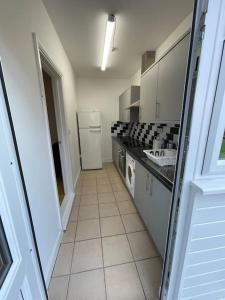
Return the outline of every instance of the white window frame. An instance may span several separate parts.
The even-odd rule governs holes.
[[[225,41],[223,41],[223,50],[221,59],[220,70],[218,79],[217,88],[215,95],[215,100],[212,115],[209,132],[206,150],[204,163],[203,170],[204,175],[208,175],[223,174],[225,173],[225,160],[219,158],[221,149],[222,142],[224,134],[225,126]]]

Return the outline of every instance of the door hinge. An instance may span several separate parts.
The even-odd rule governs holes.
[[[205,29],[206,25],[205,24],[205,20],[208,8],[208,0],[204,0],[203,2],[202,0],[202,14],[200,18],[199,27],[199,32],[200,34],[199,39],[201,42],[204,38],[205,33]]]

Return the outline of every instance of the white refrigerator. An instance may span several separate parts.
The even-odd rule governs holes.
[[[102,167],[101,137],[102,137],[101,119],[101,115],[99,111],[87,111],[85,112],[78,112],[78,123],[79,131],[80,147],[82,167],[83,170],[94,169],[101,169]]]

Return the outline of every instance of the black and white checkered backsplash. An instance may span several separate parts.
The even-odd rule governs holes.
[[[119,121],[112,123],[111,131],[111,135],[114,136],[128,136],[135,140],[137,140],[148,145],[152,145],[153,143],[153,139],[157,136],[159,136],[160,140],[166,140],[166,142],[170,142],[173,143],[175,148],[176,148],[178,141],[178,137],[180,125],[179,124],[169,123],[141,123],[137,122],[133,123],[124,123]]]
[[[129,123],[128,123],[117,121],[118,122],[113,122],[111,126],[111,135],[114,136],[128,136],[131,128],[131,124]]]

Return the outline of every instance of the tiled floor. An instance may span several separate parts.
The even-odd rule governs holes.
[[[103,299],[114,300],[140,300],[144,299],[153,300],[158,299],[158,292],[162,268],[161,260],[152,242],[120,177],[115,168],[112,164],[106,164],[102,170],[82,172],[77,185],[76,195],[67,230],[64,234],[49,287],[49,300],[99,300]]]

